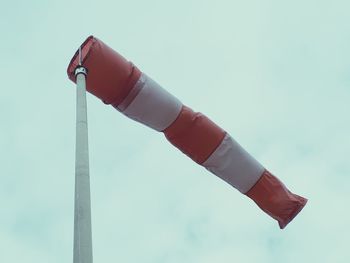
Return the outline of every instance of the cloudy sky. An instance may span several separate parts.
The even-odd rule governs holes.
[[[285,230],[280,230],[276,222],[263,213],[252,201],[190,160],[168,143],[162,135],[127,118],[89,94],[88,101],[94,262],[190,263],[237,262],[258,263],[285,262],[347,262],[350,239],[349,185],[350,127],[349,107],[350,97],[350,3],[346,0],[320,1],[313,0],[305,1],[250,0],[244,1],[220,0],[77,1],[10,1],[0,0],[1,59],[0,134],[1,173],[0,178],[0,262],[54,263],[72,262],[75,130],[75,86],[66,77],[66,67],[72,55],[86,37],[93,34],[121,53],[186,104],[204,113],[229,132],[243,146],[293,191],[310,199],[308,205]]]

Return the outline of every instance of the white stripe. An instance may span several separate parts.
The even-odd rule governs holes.
[[[158,131],[162,131],[165,129],[176,119],[180,112],[182,107],[182,103],[175,97],[169,93],[158,84],[146,75],[143,72],[137,84],[144,85],[138,94],[125,110],[123,113],[127,116],[152,128]]]
[[[228,133],[218,147],[206,161],[202,165],[207,169],[233,186],[241,192],[246,193],[258,180],[264,172],[264,167],[257,161],[247,152],[235,141],[231,137]]]

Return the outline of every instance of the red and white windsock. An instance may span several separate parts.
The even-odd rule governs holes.
[[[90,35],[81,46],[82,54],[82,64],[88,71],[86,82],[87,91],[101,99],[104,103],[109,104],[130,118],[142,123],[158,131],[163,132],[170,142],[193,160],[213,173],[253,200],[259,207],[273,218],[277,220],[282,230],[301,210],[308,200],[290,192],[282,182],[268,171],[248,153],[225,131],[204,115],[182,104],[180,100],[169,93],[153,80],[134,65],[97,38]],[[68,67],[67,72],[70,79],[75,82],[74,72],[79,63],[78,51],[73,57]]]

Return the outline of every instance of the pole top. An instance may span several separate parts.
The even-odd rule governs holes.
[[[75,70],[75,76],[77,76],[79,74],[85,74],[83,75],[87,76],[87,69],[84,67],[80,65],[78,65]]]

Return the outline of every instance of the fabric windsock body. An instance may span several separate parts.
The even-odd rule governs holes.
[[[101,99],[105,104],[109,104],[130,118],[144,124],[157,131],[162,132],[171,143],[194,161],[225,181],[250,198],[265,212],[278,221],[281,230],[299,213],[308,200],[288,190],[284,184],[267,170],[235,141],[229,134],[204,115],[182,104],[180,100],[168,92],[134,65],[97,38],[90,35],[81,46],[81,54],[82,64],[88,71],[86,82],[87,91]],[[67,69],[68,77],[76,83],[74,72],[79,63],[78,50],[73,57]]]

